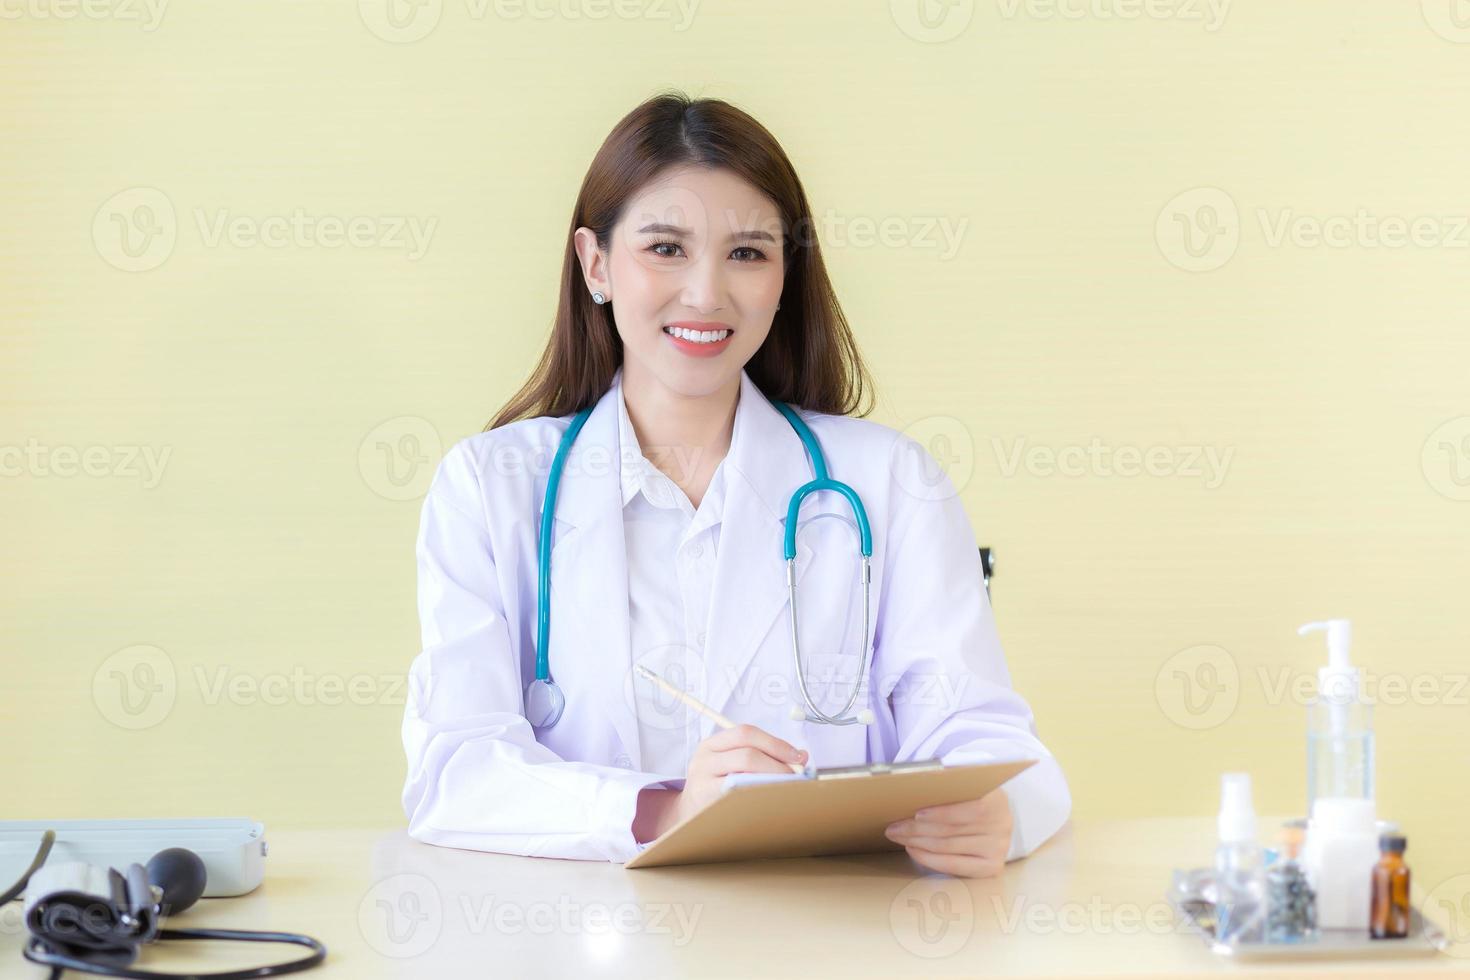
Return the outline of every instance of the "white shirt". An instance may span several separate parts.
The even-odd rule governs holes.
[[[625,542],[627,556],[630,647],[633,663],[645,665],[675,686],[703,700],[707,688],[704,661],[710,607],[725,495],[724,459],[719,464],[697,510],[680,487],[644,456],[626,408],[619,376],[617,382],[620,465]],[[633,680],[639,743],[639,770],[677,778],[685,777],[688,761],[699,741],[699,715],[649,681],[635,674]],[[674,456],[674,465],[687,465],[683,459]]]

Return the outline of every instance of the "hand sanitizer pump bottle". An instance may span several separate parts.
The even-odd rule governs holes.
[[[1377,858],[1376,809],[1374,799],[1374,742],[1371,704],[1364,702],[1359,671],[1350,664],[1351,626],[1348,620],[1337,619],[1303,625],[1298,632],[1326,631],[1330,663],[1319,670],[1318,698],[1309,706],[1308,757],[1308,800],[1310,817],[1302,863],[1316,895],[1318,926],[1323,930],[1342,929],[1366,935],[1369,927],[1372,874]]]
[[[1256,839],[1256,820],[1252,802],[1250,776],[1246,773],[1224,773],[1221,782],[1221,806],[1218,818],[1219,842],[1215,856],[1216,914],[1216,941],[1233,944],[1262,942],[1265,938],[1266,896],[1262,849]]]
[[[1374,800],[1374,740],[1372,722],[1372,705],[1363,700],[1360,671],[1350,663],[1351,625],[1345,618],[1305,624],[1298,630],[1301,635],[1316,631],[1326,631],[1329,657],[1328,664],[1319,669],[1317,698],[1309,705],[1307,776],[1307,801],[1309,816],[1319,798]]]

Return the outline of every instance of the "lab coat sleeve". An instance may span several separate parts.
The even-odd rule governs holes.
[[[1013,688],[986,593],[975,535],[959,497],[947,475],[920,445],[903,436],[903,450],[895,453],[893,503],[888,540],[893,543],[883,570],[883,602],[875,637],[879,677],[895,680],[889,699],[899,742],[895,761],[938,758],[948,765],[1026,758],[1039,761],[1004,784],[1014,823],[1007,861],[1026,856],[1059,830],[1070,816],[1071,796],[1063,771],[1036,733],[1032,710]]]
[[[408,763],[402,799],[410,836],[427,843],[477,850],[549,857],[626,861],[641,850],[631,831],[640,790],[664,783],[658,775],[563,759],[537,741],[523,713],[522,684],[502,602],[491,544],[485,525],[481,486],[471,449],[461,441],[441,461],[423,506],[417,543],[418,601],[423,647],[410,666],[402,735]]]

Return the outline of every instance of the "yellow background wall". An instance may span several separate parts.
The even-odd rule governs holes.
[[[275,826],[400,823],[402,676],[418,645],[412,548],[422,490],[442,449],[479,429],[527,373],[548,332],[569,208],[593,151],[623,112],[667,85],[736,102],[766,123],[792,155],[819,216],[827,263],[881,388],[875,419],[911,431],[950,466],[981,540],[997,552],[994,603],[1013,674],[1070,777],[1079,817],[1214,813],[1221,770],[1249,769],[1262,813],[1298,812],[1304,797],[1303,691],[1326,647],[1293,631],[1312,618],[1351,616],[1358,659],[1386,684],[1378,716],[1381,812],[1403,822],[1425,884],[1470,869],[1461,811],[1470,724],[1466,554],[1470,554],[1470,334],[1467,311],[1470,36],[1445,3],[1273,2],[964,0],[921,20],[912,3],[520,4],[433,0],[409,21],[390,21],[382,2],[192,4],[69,8],[60,0],[13,0],[0,27],[0,275],[3,618],[7,816],[251,815]],[[259,241],[294,213],[343,226]],[[1120,475],[1131,451],[1152,452],[1151,472]]]

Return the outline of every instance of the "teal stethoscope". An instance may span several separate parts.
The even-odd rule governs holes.
[[[793,704],[792,719],[835,725],[870,724],[874,718],[867,708],[849,716],[870,668],[868,647],[872,541],[870,527],[861,499],[853,488],[829,477],[822,451],[812,431],[787,404],[770,399],[804,443],[816,477],[796,490],[789,502],[784,535],[784,553],[790,601],[791,634],[798,685],[805,708]],[[796,562],[796,533],[800,505],[809,494],[823,490],[836,491],[848,500],[856,520],[860,539],[863,625],[862,668],[842,709],[831,716],[818,708],[809,693],[802,662],[797,625]],[[527,686],[525,702],[526,717],[535,728],[549,728],[557,724],[565,709],[565,695],[550,675],[548,650],[550,573],[554,509],[566,455],[594,408],[588,407],[575,415],[560,442],[550,470],[541,520],[539,546],[536,663],[536,678]]]

